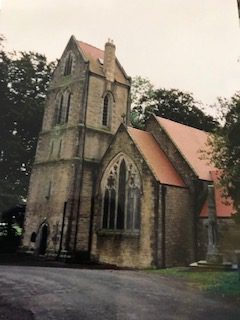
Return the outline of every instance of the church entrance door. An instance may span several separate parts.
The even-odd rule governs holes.
[[[40,238],[39,253],[40,255],[44,255],[46,251],[47,246],[48,230],[48,226],[45,224],[44,224],[41,229]]]

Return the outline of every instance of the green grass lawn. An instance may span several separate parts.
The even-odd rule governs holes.
[[[177,278],[185,280],[192,285],[200,289],[205,291],[214,293],[219,294],[222,296],[229,296],[233,297],[240,298],[240,285],[239,274],[238,272],[216,271],[197,271],[187,268],[170,268],[166,269],[161,269],[151,270],[151,272],[156,273],[160,275],[173,278]]]

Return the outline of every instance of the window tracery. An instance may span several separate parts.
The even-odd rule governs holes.
[[[140,209],[141,187],[140,176],[136,167],[132,161],[125,155],[122,154],[111,162],[103,177],[101,185],[102,199],[102,229],[120,230],[133,231],[139,230],[140,226]]]

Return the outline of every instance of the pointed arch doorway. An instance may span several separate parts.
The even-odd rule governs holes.
[[[38,251],[39,255],[44,255],[46,252],[47,247],[48,233],[48,226],[47,224],[43,224],[40,229],[40,234],[39,249]]]

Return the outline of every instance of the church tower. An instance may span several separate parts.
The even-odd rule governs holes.
[[[57,66],[50,85],[46,104],[42,128],[39,138],[34,164],[31,176],[28,196],[23,246],[29,249],[35,239],[35,250],[39,254],[51,253],[55,256],[64,250],[71,253],[89,253],[91,243],[92,221],[94,206],[94,190],[100,161],[121,122],[128,123],[129,115],[129,102],[130,80],[115,55],[115,44],[110,40],[106,43],[104,51],[83,42],[77,41],[73,35],[69,41]]]

